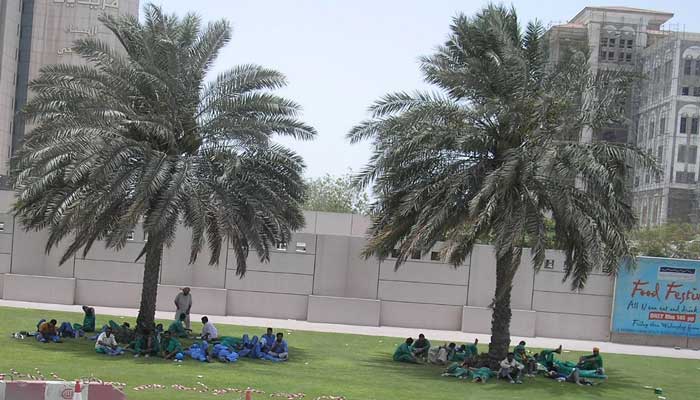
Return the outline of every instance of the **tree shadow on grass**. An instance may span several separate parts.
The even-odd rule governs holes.
[[[158,356],[133,358],[133,354],[127,351],[122,356],[109,356],[101,354],[95,352],[94,348],[95,342],[84,338],[73,339],[69,338],[63,339],[63,343],[43,343],[38,341],[33,337],[28,337],[23,340],[16,340],[12,342],[28,351],[45,351],[56,353],[70,354],[74,356],[85,357],[103,361],[114,361],[126,358],[131,358],[136,363],[142,364],[171,363]],[[301,348],[289,346],[290,358],[289,362],[277,363],[264,360],[257,360],[249,358],[242,358],[238,362],[263,362],[267,364],[294,364],[306,362],[309,355],[307,351]],[[188,339],[182,341],[183,348],[187,349],[192,343],[201,341]],[[186,356],[185,362],[198,362]]]
[[[411,381],[432,381],[437,382],[444,381],[446,385],[455,382],[477,385],[479,389],[493,393],[499,398],[507,398],[514,393],[525,391],[532,394],[545,394],[550,397],[555,398],[566,396],[575,398],[588,397],[605,399],[610,397],[611,392],[622,392],[639,389],[639,383],[624,375],[614,374],[613,379],[603,380],[593,379],[595,386],[580,386],[570,383],[561,383],[541,376],[525,379],[523,385],[512,385],[504,381],[500,381],[495,378],[490,379],[487,384],[480,384],[472,383],[470,379],[462,380],[454,378],[440,376],[446,367],[442,366],[406,363],[393,361],[391,354],[385,353],[375,353],[360,364],[368,368],[382,371],[383,373],[399,375]]]

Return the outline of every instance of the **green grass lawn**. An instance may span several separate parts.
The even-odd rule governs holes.
[[[494,399],[619,399],[652,400],[658,397],[643,387],[647,385],[664,388],[664,397],[670,400],[697,399],[700,386],[700,361],[604,354],[609,381],[594,387],[578,387],[572,384],[555,382],[541,377],[526,380],[524,385],[513,385],[493,380],[486,385],[440,377],[441,367],[401,364],[390,361],[393,350],[402,339],[395,338],[293,331],[284,331],[290,346],[290,362],[276,364],[254,360],[242,360],[234,364],[202,363],[189,359],[180,365],[157,358],[135,359],[128,355],[112,358],[96,354],[91,341],[69,339],[60,344],[43,344],[29,338],[22,341],[11,338],[9,334],[19,330],[31,330],[40,318],[54,318],[60,321],[82,321],[81,314],[16,309],[0,307],[0,344],[3,350],[0,360],[0,372],[7,372],[12,368],[22,373],[34,374],[37,367],[48,379],[50,372],[68,380],[92,375],[102,380],[127,383],[126,393],[129,399],[202,399],[216,397],[209,394],[175,391],[169,387],[175,383],[194,388],[201,381],[211,389],[252,387],[267,392],[253,398],[268,399],[273,392],[305,393],[308,400],[323,395],[343,395],[349,400],[367,400]],[[265,329],[225,325],[217,325],[220,335],[262,334]],[[163,384],[168,388],[159,390],[134,391],[133,387],[145,384]],[[562,354],[564,359],[576,360],[581,353],[572,352]],[[98,315],[98,327],[107,322],[110,317]],[[238,395],[227,394],[216,398],[237,399]],[[193,329],[201,329],[201,324],[194,324]],[[118,321],[133,319],[112,318]]]

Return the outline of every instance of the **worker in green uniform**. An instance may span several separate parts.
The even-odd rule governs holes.
[[[465,349],[467,353],[467,357],[464,358],[474,358],[478,356],[479,352],[477,345],[478,345],[478,338],[475,338],[474,343],[465,345]]]
[[[446,368],[442,375],[446,377],[454,377],[462,379],[468,378],[470,374],[468,369],[461,364],[456,362],[451,364],[448,368]]]
[[[168,330],[172,335],[181,338],[188,338],[188,330],[185,328],[184,323],[186,316],[185,314],[180,314],[178,319],[172,322],[169,327]]]
[[[577,367],[583,370],[599,370],[603,371],[603,360],[601,356],[600,357],[600,352],[598,347],[593,347],[593,354],[580,357]]]
[[[539,352],[535,357],[536,361],[541,364],[547,369],[550,369],[554,363],[554,354],[561,354],[562,350],[561,344],[557,349],[551,350],[545,349]]]
[[[153,355],[158,355],[160,352],[160,343],[157,334],[153,333],[150,329],[144,329],[143,333],[139,335],[139,336],[136,340],[132,342],[134,350],[135,355],[133,356],[136,358],[140,356],[143,356],[147,358]]]
[[[485,383],[492,377],[496,376],[496,373],[487,367],[482,367],[480,368],[470,368],[470,373],[472,377],[473,382],[481,383]]]
[[[163,335],[163,341],[162,346],[163,354],[163,358],[168,359],[176,359],[178,354],[182,355],[183,351],[182,347],[178,339],[172,335],[170,331],[165,331]]]
[[[515,360],[521,363],[525,368],[524,372],[526,376],[533,376],[537,368],[537,361],[532,357],[528,354],[525,341],[520,341],[518,345],[514,347],[513,351]]]
[[[80,324],[73,324],[73,328],[75,331],[90,332],[95,332],[95,325],[96,319],[95,312],[94,308],[86,306],[81,306],[84,313],[84,317],[82,325]]]
[[[420,333],[418,339],[413,343],[412,347],[412,351],[415,358],[422,358],[427,359],[428,353],[430,349],[431,345],[430,341],[426,338],[424,334]]]
[[[398,347],[393,355],[393,360],[399,362],[417,363],[417,359],[413,354],[412,346],[414,342],[412,338],[408,337],[406,341],[399,346]]]

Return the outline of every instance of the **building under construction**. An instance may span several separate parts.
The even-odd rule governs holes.
[[[624,123],[595,132],[582,131],[581,140],[605,140],[635,144],[657,158],[662,171],[659,176],[654,176],[641,169],[635,169],[631,182],[633,186],[633,204],[643,227],[672,222],[689,222],[698,219],[698,202],[700,195],[698,184],[698,148],[700,117],[700,33],[690,33],[669,23],[673,13],[625,7],[586,7],[567,23],[552,25],[548,32],[550,55],[555,61],[559,56],[560,49],[574,45],[588,46],[590,68],[595,69],[621,69],[636,73],[640,78],[631,92]]]

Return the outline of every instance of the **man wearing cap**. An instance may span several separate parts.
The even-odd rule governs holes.
[[[186,329],[190,331],[190,311],[192,304],[192,298],[189,287],[184,287],[180,293],[179,292],[174,301],[176,308],[175,321],[181,321],[181,315],[185,315],[184,324]]]
[[[593,354],[580,357],[577,367],[583,370],[598,370],[603,371],[603,362],[602,358],[599,353],[599,348],[594,346],[593,350]]]

